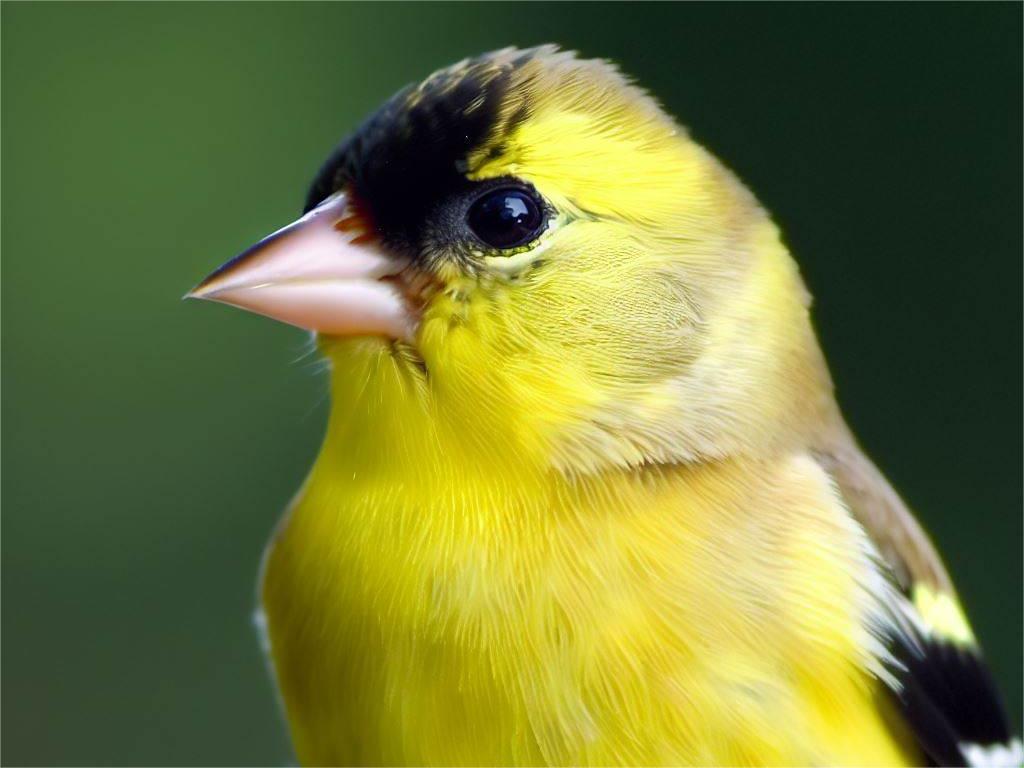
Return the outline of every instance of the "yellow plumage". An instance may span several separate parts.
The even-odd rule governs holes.
[[[898,763],[901,754],[875,708],[874,685],[864,670],[866,597],[853,575],[866,566],[859,534],[847,522],[824,473],[807,459],[724,463],[698,471],[682,468],[623,471],[575,482],[524,472],[475,471],[443,458],[445,445],[424,440],[424,453],[385,471],[346,461],[328,445],[322,460],[340,462],[315,471],[268,556],[264,593],[277,669],[300,760],[307,764],[882,764]],[[378,349],[369,382],[401,379],[391,356]]]
[[[973,647],[973,638],[930,545],[845,430],[808,317],[809,298],[775,226],[745,188],[642,93],[607,65],[547,50],[505,51],[452,67],[397,98],[384,121],[455,99],[468,81],[482,95],[463,104],[460,119],[489,111],[486,131],[456,159],[464,182],[479,185],[512,178],[530,185],[551,207],[551,222],[535,243],[498,252],[475,246],[466,252],[422,246],[412,260],[430,288],[418,288],[415,330],[406,338],[320,334],[319,346],[331,364],[332,411],[320,457],[268,549],[261,588],[275,669],[299,759],[306,764],[634,764],[889,765],[923,759],[890,694],[899,687],[888,641],[915,621],[914,606],[897,588],[920,582],[916,597],[934,619],[928,626]],[[375,181],[354,174],[346,187],[355,196]]]

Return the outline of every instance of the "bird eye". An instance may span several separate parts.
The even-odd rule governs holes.
[[[513,248],[528,244],[538,237],[545,227],[545,216],[542,206],[531,192],[515,187],[505,187],[488,191],[471,204],[468,214],[468,224],[472,231],[483,243],[494,248],[503,249]]]

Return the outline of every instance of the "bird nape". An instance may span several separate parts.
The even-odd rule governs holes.
[[[1022,757],[953,587],[929,539],[844,425],[809,317],[809,295],[774,223],[748,190],[647,95],[610,65],[548,47],[502,50],[458,63],[395,95],[333,152],[311,184],[303,216],[216,271],[189,295],[244,308],[312,331],[331,368],[332,408],[321,453],[266,552],[261,589],[272,659],[298,758],[305,764],[654,764],[749,765],[1020,764]]]

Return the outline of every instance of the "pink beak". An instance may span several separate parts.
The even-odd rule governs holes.
[[[380,335],[409,340],[413,331],[413,319],[397,281],[387,279],[397,275],[406,267],[405,263],[384,253],[376,239],[368,236],[359,216],[354,213],[345,192],[338,192],[296,221],[270,235],[219,268],[187,294],[185,298],[207,299],[238,307],[318,333],[347,336]]]

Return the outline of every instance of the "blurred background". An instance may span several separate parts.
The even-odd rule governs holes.
[[[1021,4],[704,5],[4,4],[2,8],[2,327],[3,401],[2,574],[2,759],[5,764],[284,764],[293,760],[250,620],[261,548],[315,455],[326,413],[325,386],[302,333],[225,307],[181,302],[183,292],[220,262],[297,215],[310,178],[329,150],[361,117],[400,86],[464,56],[501,46],[549,41],[620,62],[747,182],[777,217],[816,297],[816,319],[846,413],[866,447],[916,509],[943,551],[1018,724],[1022,705],[1022,71]]]

